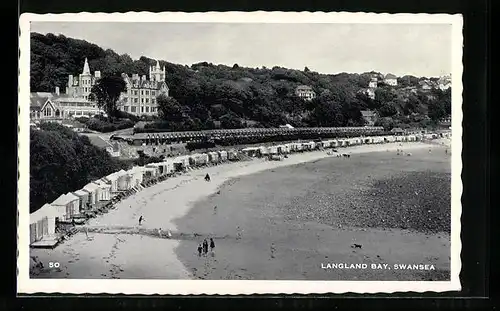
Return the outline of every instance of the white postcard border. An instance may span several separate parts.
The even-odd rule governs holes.
[[[460,231],[462,184],[461,180],[462,164],[462,73],[463,21],[461,15],[435,14],[405,14],[298,12],[223,12],[189,13],[175,12],[153,13],[146,12],[106,13],[22,14],[20,18],[20,39],[18,123],[18,269],[17,288],[19,294],[48,293],[96,294],[104,293],[115,294],[160,294],[183,295],[214,294],[239,295],[258,294],[300,294],[359,293],[432,292],[457,291],[461,289],[459,277],[461,266],[461,248]],[[108,22],[187,22],[228,23],[374,23],[397,24],[452,24],[452,169],[451,258],[451,281],[274,281],[218,280],[135,280],[119,279],[115,280],[103,279],[29,279],[29,123],[30,61],[30,23],[35,21]]]

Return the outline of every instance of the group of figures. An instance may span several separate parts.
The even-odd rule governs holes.
[[[197,250],[198,250],[198,254],[199,256],[206,255],[208,254],[209,246],[212,253],[215,247],[215,243],[213,239],[214,238],[210,238],[210,245],[207,240],[208,239],[204,239],[203,243],[199,244]]]

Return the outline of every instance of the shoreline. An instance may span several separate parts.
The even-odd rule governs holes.
[[[188,214],[198,202],[217,193],[224,184],[232,179],[282,167],[311,162],[327,158],[337,158],[335,154],[330,156],[324,150],[291,155],[282,161],[272,161],[261,159],[237,162],[202,168],[168,179],[143,190],[116,204],[116,208],[101,216],[90,220],[86,225],[80,226],[89,228],[90,243],[83,232],[79,232],[53,250],[31,250],[31,253],[52,260],[60,260],[62,268],[60,272],[39,276],[42,277],[87,278],[110,278],[108,271],[112,270],[111,278],[175,278],[192,278],[192,274],[178,257],[175,251],[182,241],[196,232],[179,232],[176,222]],[[353,154],[379,152],[396,152],[396,149],[410,150],[437,147],[423,142],[404,142],[400,147],[398,143],[374,145],[366,145],[338,148],[339,153],[348,153]],[[128,262],[135,260],[147,267],[157,267],[155,272],[146,271],[130,273],[125,267]],[[161,266],[154,258],[141,258],[143,254],[156,254],[161,248]],[[159,227],[163,233],[163,238],[139,233],[140,230],[154,233]],[[99,265],[103,269],[95,269],[95,273],[80,271],[85,267]],[[163,271],[165,263],[175,268],[171,271]],[[172,240],[164,237],[167,230],[172,232]],[[206,173],[210,173],[211,181],[207,182],[203,179]],[[138,219],[142,215],[145,220],[139,227]],[[96,263],[99,257],[105,260],[105,263]],[[82,252],[86,252],[87,258],[80,258]],[[75,267],[75,258],[79,260],[79,267]],[[189,236],[175,239],[183,233]],[[136,243],[140,243],[142,251],[137,249]],[[338,158],[341,163],[349,159]],[[110,264],[113,269],[106,269]],[[83,266],[82,261],[87,262]]]

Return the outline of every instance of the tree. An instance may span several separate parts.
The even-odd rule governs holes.
[[[158,112],[160,117],[161,118],[166,121],[179,122],[184,119],[184,113],[183,108],[176,99],[167,96],[162,94],[157,97]]]
[[[117,103],[120,97],[121,93],[126,90],[126,85],[124,81],[121,77],[111,76],[105,76],[97,81],[95,85],[91,88],[91,99],[97,102],[97,105],[107,113],[110,118],[114,117],[117,113]]]

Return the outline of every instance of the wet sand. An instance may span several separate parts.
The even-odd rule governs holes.
[[[396,155],[393,151],[353,155],[350,159],[329,158],[270,170],[230,180],[221,187],[220,192],[196,203],[186,216],[176,222],[180,231],[197,231],[203,236],[197,241],[181,241],[175,252],[195,277],[201,279],[330,280],[450,280],[450,200],[451,170],[450,158],[441,147],[434,146],[429,154],[428,148],[412,151],[412,157]],[[198,257],[196,244],[206,237],[214,237],[216,249],[205,256]],[[394,270],[394,264],[432,264],[436,270]],[[367,264],[368,269],[328,269],[328,263]],[[391,269],[370,269],[371,264],[387,264]],[[361,248],[352,248],[353,244],[360,244]]]
[[[48,262],[59,262],[60,269],[45,269],[33,278],[112,278],[181,279],[203,278],[216,279],[312,279],[325,279],[326,274],[332,279],[345,279],[353,273],[321,270],[316,259],[323,255],[325,263],[339,256],[348,260],[361,259],[371,255],[369,249],[377,249],[384,260],[393,260],[398,258],[437,257],[436,265],[444,274],[449,268],[449,260],[442,260],[449,251],[449,236],[445,234],[421,236],[409,231],[372,229],[382,232],[375,234],[352,227],[334,230],[332,225],[302,218],[293,221],[282,206],[301,206],[291,198],[307,197],[321,178],[313,176],[320,171],[309,174],[298,174],[293,164],[306,163],[310,169],[320,164],[318,170],[325,170],[322,161],[328,162],[331,170],[363,177],[354,179],[361,181],[367,174],[364,167],[355,172],[352,164],[365,162],[375,154],[394,155],[398,144],[351,147],[340,151],[354,154],[350,159],[333,158],[323,151],[293,155],[281,162],[258,160],[228,164],[196,170],[152,186],[117,204],[116,209],[91,221],[87,225],[89,238],[80,232],[52,250],[32,249],[29,255],[36,256],[48,267]],[[204,236],[215,236],[216,248],[214,254],[199,258],[196,252],[196,245]],[[413,150],[414,156],[404,160],[427,163],[415,155],[416,150],[427,150],[427,146],[420,143],[405,143],[404,150]],[[363,246],[362,250],[348,248],[354,235]],[[270,258],[270,240],[275,244],[274,258]],[[206,182],[202,179],[207,172],[212,176],[212,182]],[[242,229],[242,238],[237,240],[236,225]],[[142,215],[145,219],[142,225],[138,226],[138,218]],[[398,242],[406,251],[401,254],[397,249]],[[269,174],[275,177],[262,179],[259,174]],[[337,189],[344,189],[347,184],[339,182]],[[166,230],[171,230],[172,239],[166,238]],[[154,234],[162,227],[162,238]],[[312,187],[296,187],[299,183]],[[216,216],[212,208],[218,204]],[[217,190],[222,186],[221,194],[217,196]],[[365,153],[379,150],[375,153]]]

